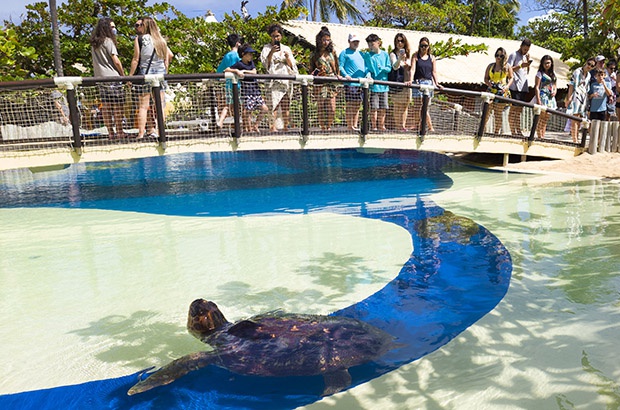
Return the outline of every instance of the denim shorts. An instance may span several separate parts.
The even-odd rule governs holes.
[[[412,88],[412,96],[415,98],[421,98],[423,95],[423,91],[417,88]],[[430,79],[422,79],[414,81],[418,84],[431,85],[433,85],[433,81]],[[430,97],[432,98],[434,94],[433,90],[432,92],[431,90]]]

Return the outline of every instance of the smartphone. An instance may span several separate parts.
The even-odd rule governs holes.
[[[312,72],[313,77],[314,76],[318,76],[318,75],[320,72],[318,68],[316,69]]]
[[[400,49],[399,52],[400,55],[405,55],[405,50],[404,49]]]
[[[274,44],[274,46],[280,47],[280,41],[275,41]]]

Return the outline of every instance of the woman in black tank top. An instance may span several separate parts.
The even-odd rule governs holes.
[[[414,73],[414,83],[425,85],[431,85],[439,89],[440,87],[437,81],[436,68],[436,60],[431,51],[430,42],[427,37],[422,37],[419,42],[418,51],[413,55],[412,59],[411,68]],[[418,124],[418,131],[420,128],[420,112],[422,105],[422,100],[423,92],[419,89],[412,89],[414,100],[414,106],[413,110],[414,116],[414,124]],[[426,122],[427,120],[427,128],[430,132],[434,131],[430,116],[427,112]],[[434,95],[431,90],[431,97]]]

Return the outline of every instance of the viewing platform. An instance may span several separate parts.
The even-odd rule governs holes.
[[[243,102],[240,87],[231,86],[240,80],[229,73],[119,77],[112,80],[123,82],[122,91],[123,122],[126,138],[112,138],[103,124],[98,86],[111,82],[110,78],[61,77],[56,79],[0,83],[0,169],[57,167],[80,162],[109,161],[190,152],[290,149],[324,149],[357,148],[367,150],[406,149],[453,153],[482,153],[503,154],[505,164],[509,155],[558,159],[573,157],[587,150],[618,151],[618,122],[592,124],[597,137],[590,138],[590,124],[563,112],[490,94],[450,88],[437,88],[416,84],[403,87],[420,90],[424,96],[410,100],[405,130],[399,125],[392,104],[397,84],[366,79],[350,81],[330,77],[254,75],[246,75],[246,79],[256,79],[267,105],[271,109],[269,85],[274,81],[292,84],[289,125],[285,128],[280,113],[274,121],[269,113],[264,117],[257,132],[243,132],[242,112]],[[151,138],[137,139],[135,93],[129,84],[150,84],[158,133]],[[387,111],[386,130],[373,130],[371,118],[370,89],[373,83],[389,85],[390,107]],[[335,118],[329,130],[319,128],[319,111],[320,87],[333,83],[337,88]],[[348,128],[345,114],[351,103],[345,100],[344,85],[359,86],[362,90],[360,102],[352,106],[359,106],[359,120],[356,129]],[[523,136],[512,135],[508,118],[512,107],[521,107],[520,123]],[[578,142],[573,142],[566,127],[568,120],[581,123]],[[232,103],[229,114],[220,128],[217,123],[227,97]],[[540,138],[535,130],[542,114],[548,117],[544,138]],[[494,107],[501,107],[501,116],[492,114]],[[501,124],[495,125],[495,120],[501,118]]]

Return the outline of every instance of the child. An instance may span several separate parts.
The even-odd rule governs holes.
[[[218,67],[216,72],[221,73],[225,71],[225,69],[230,67],[240,60],[238,52],[238,47],[240,46],[241,38],[238,34],[230,34],[226,40],[231,49],[223,58]],[[222,128],[225,119],[228,113],[230,104],[232,104],[232,84],[230,80],[227,79],[225,87],[225,96],[219,103],[218,107],[220,115],[216,125],[220,128]]]
[[[225,69],[225,72],[230,72],[235,73],[238,77],[242,79],[242,83],[241,91],[243,103],[243,109],[242,118],[244,125],[245,132],[259,132],[259,126],[263,116],[268,112],[268,108],[264,100],[261,95],[260,89],[256,80],[243,80],[245,74],[256,74],[256,67],[253,61],[255,51],[249,44],[245,44],[239,48],[239,55],[242,59],[230,67]],[[252,122],[251,111],[260,110],[255,122]]]
[[[611,88],[611,84],[607,78],[605,70],[596,68],[592,70],[594,81],[590,83],[590,88],[588,92],[588,97],[590,100],[590,120],[599,120],[604,121],[606,120],[607,106],[607,98],[613,94]]]
[[[389,56],[385,51],[381,49],[381,39],[375,34],[370,34],[366,39],[370,51],[363,54],[366,66],[372,78],[376,80],[387,81],[388,75],[392,68]],[[388,108],[388,96],[389,86],[376,84],[371,85],[371,121],[373,131],[381,130],[386,131],[385,123],[386,111]]]

